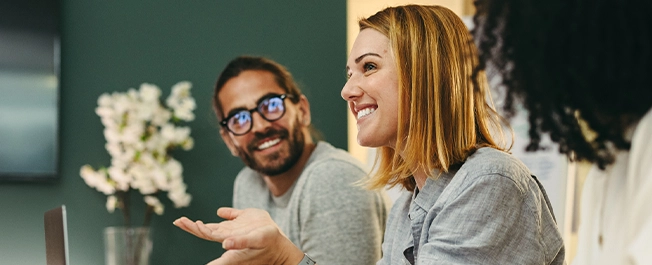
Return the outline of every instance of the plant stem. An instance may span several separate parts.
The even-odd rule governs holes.
[[[154,207],[150,205],[147,205],[147,206],[144,219],[143,226],[145,227],[149,227],[151,221],[151,217],[153,213],[154,209]]]
[[[134,265],[138,265],[141,257],[142,249],[143,248],[146,241],[146,238],[149,234],[143,231],[140,231],[140,229],[134,228],[135,231],[139,231],[138,236],[134,250],[135,251],[134,256]],[[143,229],[148,229],[145,231],[149,232],[151,230],[148,230],[152,215],[154,207],[150,205],[147,205],[144,221],[142,230]]]
[[[130,189],[126,190],[128,191],[119,192],[122,200],[122,208],[124,220],[124,224],[126,228],[131,226],[130,217],[130,206],[129,208],[130,202],[129,193]]]

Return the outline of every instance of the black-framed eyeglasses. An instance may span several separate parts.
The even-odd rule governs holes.
[[[219,124],[227,129],[235,135],[243,135],[249,132],[253,126],[253,117],[252,119],[253,112],[258,112],[262,118],[270,122],[272,122],[282,118],[286,111],[284,99],[289,98],[293,98],[293,95],[289,94],[284,94],[280,95],[276,95],[263,98],[260,100],[256,107],[248,110],[246,109],[237,110],[225,118]]]

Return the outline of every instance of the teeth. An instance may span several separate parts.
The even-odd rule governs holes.
[[[280,142],[280,139],[276,138],[278,139],[270,140],[272,141],[267,141],[258,146],[259,151],[260,150],[263,150],[268,148]]]
[[[359,119],[363,117],[367,116],[372,113],[377,109],[375,108],[369,107],[371,108],[367,108],[360,110],[357,114],[357,118]]]

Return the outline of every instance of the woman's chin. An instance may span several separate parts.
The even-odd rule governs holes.
[[[359,133],[357,139],[357,141],[360,146],[373,148],[378,147],[381,145],[376,144],[374,140],[375,140],[368,136],[364,136]]]

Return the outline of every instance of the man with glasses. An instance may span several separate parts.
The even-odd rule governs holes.
[[[241,56],[231,61],[218,77],[213,98],[213,106],[221,125],[220,134],[232,154],[241,158],[246,165],[236,177],[234,188],[233,206],[240,209],[249,208],[258,208],[266,210],[287,237],[307,254],[320,261],[320,265],[335,264],[374,264],[381,256],[381,246],[387,211],[385,194],[366,190],[355,184],[367,175],[361,164],[346,152],[322,141],[313,142],[314,129],[310,126],[311,116],[308,100],[300,91],[289,72],[281,65],[266,58]]]

